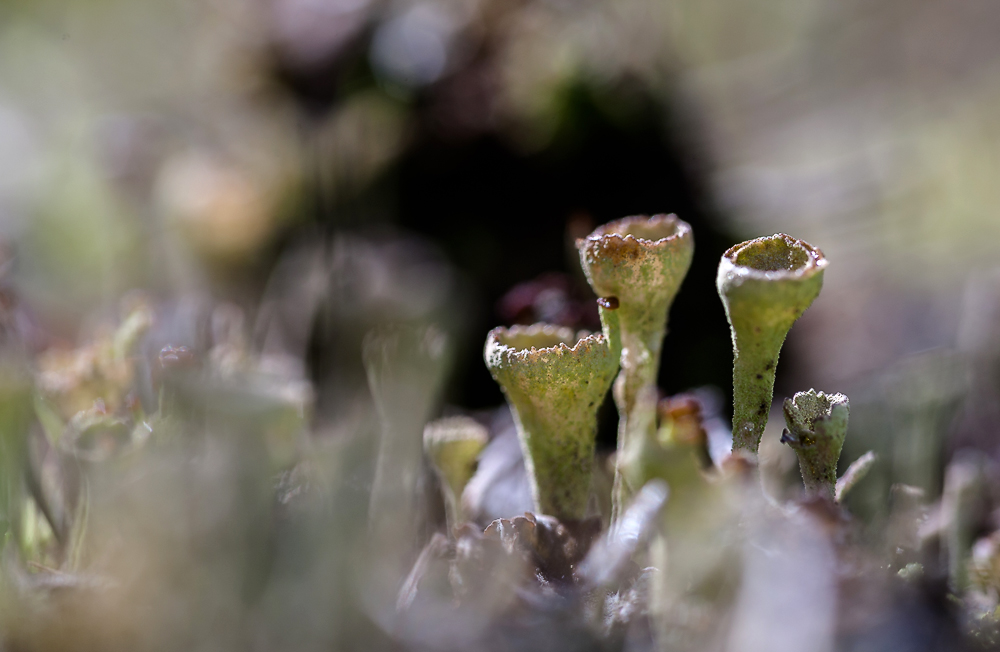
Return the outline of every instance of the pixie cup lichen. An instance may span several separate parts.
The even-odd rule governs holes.
[[[514,416],[531,485],[536,511],[566,520],[577,520],[585,517],[589,493],[597,425],[596,414],[618,369],[620,346],[610,332],[609,323],[614,321],[614,302],[606,301],[600,308],[605,333],[576,338],[572,330],[545,324],[494,329],[488,334],[484,354],[486,364],[494,378],[502,387]]]
[[[717,279],[717,287],[730,324],[734,351],[733,387],[734,391],[733,449],[756,453],[767,421],[773,395],[773,388],[779,353],[789,329],[813,302],[820,290],[827,261],[822,252],[808,243],[781,233],[740,243],[726,251],[720,262]]]
[[[619,414],[618,455],[622,454],[634,434],[635,424],[655,424],[653,415],[642,416],[636,413],[639,393],[646,387],[655,386],[663,340],[666,333],[669,309],[691,264],[694,246],[692,228],[674,215],[627,217],[601,226],[587,237],[577,241],[582,267],[591,286],[599,296],[614,296],[618,298],[622,345],[621,362],[622,370],[615,384],[614,395]],[[614,513],[620,513],[628,497],[639,487],[629,487],[621,473],[615,473]]]
[[[426,426],[423,434],[424,448],[440,481],[445,500],[446,514],[450,532],[464,520],[462,510],[461,499],[464,488],[475,472],[477,459],[488,440],[488,433],[485,427],[470,417],[458,416],[436,420]]]
[[[826,394],[812,389],[807,392],[796,393],[793,398],[784,400],[783,410],[787,427],[780,441],[789,445],[796,453],[806,490],[809,494],[826,496],[834,499],[837,480],[836,471],[846,435],[849,413],[849,399],[842,394]]]

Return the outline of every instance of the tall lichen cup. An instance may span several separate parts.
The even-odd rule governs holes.
[[[606,332],[577,339],[571,329],[542,324],[527,327],[495,328],[487,337],[484,354],[487,367],[504,392],[514,416],[531,484],[536,511],[566,520],[577,520],[585,518],[590,486],[597,425],[596,414],[617,371],[620,349],[610,331],[609,324],[616,312],[602,305],[601,312]]]
[[[616,296],[619,302],[620,337],[622,341],[621,372],[615,383],[614,395],[619,414],[618,456],[622,456],[631,439],[650,433],[633,434],[638,424],[651,428],[655,427],[654,414],[640,415],[643,405],[636,400],[644,387],[655,386],[670,307],[690,266],[694,248],[693,234],[690,225],[672,215],[664,215],[627,217],[601,226],[588,236],[577,241],[582,267],[591,286],[599,296]],[[620,470],[615,477],[614,513],[620,514],[629,497],[639,487],[629,487]]]
[[[733,385],[734,389],[733,449],[756,453],[766,424],[772,400],[776,366],[780,350],[790,328],[811,304],[820,291],[827,261],[822,252],[808,243],[781,233],[740,243],[726,251],[720,262],[716,283],[731,327],[734,355]]]
[[[789,445],[796,453],[807,493],[825,495],[831,499],[835,497],[837,467],[846,435],[849,415],[849,402],[847,397],[841,394],[827,394],[812,390],[796,393],[792,399],[785,399],[783,407],[787,427],[780,441]]]

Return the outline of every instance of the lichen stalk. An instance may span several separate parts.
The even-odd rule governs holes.
[[[835,499],[837,478],[836,472],[846,435],[849,415],[849,399],[842,394],[826,394],[812,389],[807,392],[796,393],[792,399],[785,399],[783,407],[786,425],[781,441],[791,447],[798,457],[801,473],[807,493]]]
[[[741,243],[731,248],[723,255],[718,269],[717,286],[730,325],[734,352],[733,386],[734,390],[733,451],[742,450],[756,454],[769,414],[779,353],[790,328],[812,303],[822,287],[823,274],[827,261],[822,252],[808,243],[781,233]]]
[[[618,456],[622,457],[631,440],[651,434],[636,431],[641,428],[655,429],[655,416],[638,412],[656,409],[637,399],[644,388],[655,387],[663,340],[666,335],[669,309],[691,264],[694,245],[692,228],[674,215],[628,217],[601,226],[586,238],[577,241],[582,267],[591,286],[599,296],[616,296],[620,303],[621,371],[614,384],[614,399],[619,413]],[[619,468],[615,473],[613,518],[622,513],[629,498],[639,487],[631,487]]]
[[[503,390],[513,413],[529,476],[536,512],[551,515],[563,520],[578,520],[585,517],[590,488],[597,425],[596,414],[618,369],[620,346],[611,331],[616,319],[612,301],[600,307],[604,333],[577,338],[570,329],[544,324],[526,327],[496,328],[487,337],[484,356],[488,368]]]

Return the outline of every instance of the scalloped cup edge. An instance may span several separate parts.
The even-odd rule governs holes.
[[[599,332],[577,339],[571,328],[547,324],[534,324],[530,326],[516,325],[510,328],[498,327],[491,330],[487,336],[486,351],[494,350],[500,353],[523,359],[539,356],[544,353],[554,353],[562,355],[567,353],[574,354],[582,352],[581,346],[588,348],[595,344],[607,342],[603,333]],[[511,335],[533,337],[538,335],[557,336],[562,337],[564,333],[568,335],[564,339],[576,342],[572,347],[564,341],[553,345],[542,347],[529,346],[525,347],[520,347],[509,344],[501,340],[501,336]]]
[[[799,395],[807,395],[811,394],[823,402],[825,411],[829,412],[835,407],[840,405],[849,406],[849,398],[845,395],[839,392],[831,393],[811,389],[806,392],[798,392],[791,397],[786,398],[793,404],[798,407],[797,399]]]

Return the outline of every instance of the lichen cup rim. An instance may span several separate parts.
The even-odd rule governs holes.
[[[600,225],[586,237],[578,239],[576,244],[579,249],[584,243],[598,241],[608,238],[618,239],[624,241],[633,241],[647,246],[664,244],[671,240],[676,240],[692,234],[691,226],[673,213],[668,214],[642,215],[629,216]],[[637,234],[628,232],[631,228],[640,227],[636,230],[643,230],[648,226],[651,230],[667,225],[673,230],[661,237],[653,238],[641,233]]]
[[[487,349],[492,350],[501,355],[509,355],[524,360],[534,359],[545,353],[578,353],[581,347],[603,342],[605,338],[602,332],[589,333],[582,336],[570,328],[543,323],[537,323],[529,326],[517,325],[508,328],[502,326],[492,329],[487,336]],[[538,346],[529,341],[537,340]],[[512,341],[513,339],[527,341]],[[574,342],[571,347],[569,342]]]
[[[721,259],[719,273],[731,281],[741,281],[750,279],[768,281],[793,280],[809,278],[822,271],[828,266],[828,261],[821,249],[807,242],[782,233],[778,233],[768,236],[764,236],[736,244],[725,252]],[[760,269],[737,261],[740,254],[757,244],[781,239],[791,250],[802,252],[806,259],[789,269]]]
[[[426,424],[423,431],[425,446],[430,442],[434,444],[476,440],[488,441],[488,429],[475,419],[465,415],[454,415],[433,420]],[[472,431],[481,436],[464,436]]]
[[[783,411],[788,422],[793,423],[800,429],[809,432],[814,432],[818,421],[831,418],[835,409],[840,408],[850,409],[849,397],[839,392],[830,393],[813,389],[807,391],[795,393],[792,397],[786,397],[783,403]]]

